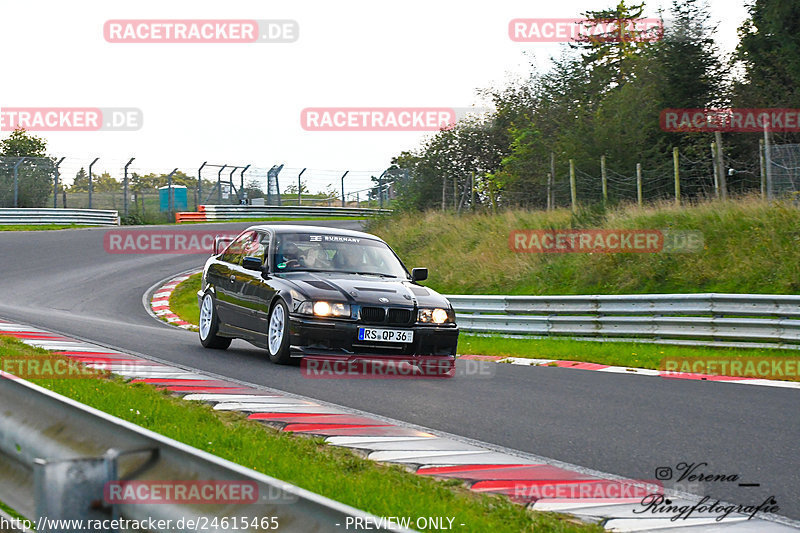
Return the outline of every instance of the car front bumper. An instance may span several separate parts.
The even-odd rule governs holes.
[[[329,354],[333,355],[402,356],[447,356],[454,357],[456,353],[459,330],[457,326],[382,325],[362,324],[350,321],[344,321],[301,317],[292,315],[289,322],[291,346],[298,355]],[[378,343],[358,340],[358,327],[370,327],[386,329],[409,330],[414,332],[413,343]]]

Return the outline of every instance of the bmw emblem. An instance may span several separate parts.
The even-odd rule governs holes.
[[[388,303],[389,301],[389,299],[384,297],[380,297],[379,300],[382,303]]]

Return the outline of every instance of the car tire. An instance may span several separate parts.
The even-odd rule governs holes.
[[[204,295],[200,305],[199,335],[201,343],[205,348],[225,350],[230,346],[232,339],[218,336],[219,321],[213,296],[210,292]]]
[[[267,349],[270,361],[277,364],[290,364],[291,361],[289,343],[289,319],[288,308],[281,298],[277,299],[270,312],[268,323],[268,330]]]

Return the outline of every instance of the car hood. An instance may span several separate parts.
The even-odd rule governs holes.
[[[292,285],[305,299],[346,301],[363,305],[410,307],[416,305],[420,307],[440,307],[449,308],[450,304],[443,296],[430,289],[405,280],[390,278],[381,278],[369,275],[334,273],[295,272],[282,274],[281,277]]]

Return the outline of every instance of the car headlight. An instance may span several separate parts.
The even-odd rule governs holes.
[[[443,324],[444,323],[452,322],[448,313],[445,309],[439,308],[424,308],[418,310],[418,322],[425,323]]]
[[[318,316],[329,317],[350,317],[350,305],[346,303],[332,303],[325,301],[306,301],[301,304],[298,310],[300,313]]]

